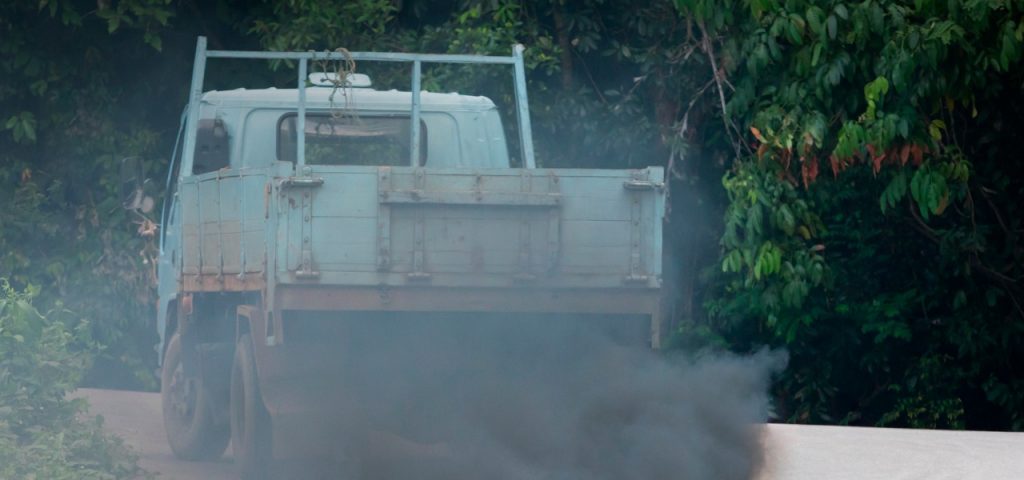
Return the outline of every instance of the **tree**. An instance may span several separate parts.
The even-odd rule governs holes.
[[[1021,362],[1019,332],[1024,323],[1019,219],[1015,219],[1023,190],[1010,180],[1021,172],[1018,142],[1007,128],[1019,114],[1020,56],[1024,29],[1019,22],[1020,2],[913,2],[868,0],[860,3],[783,1],[728,2],[679,1],[679,9],[698,26],[703,54],[719,63],[713,75],[721,106],[717,114],[736,163],[723,182],[730,199],[726,210],[720,295],[710,301],[712,315],[731,339],[767,341],[790,348],[793,363],[777,390],[786,417],[794,420],[920,426],[1023,427],[1024,386],[1011,365]]]

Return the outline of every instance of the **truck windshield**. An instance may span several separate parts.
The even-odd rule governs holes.
[[[306,164],[316,165],[405,166],[409,164],[410,117],[406,116],[356,116],[348,115],[337,117],[327,114],[308,114],[305,123]],[[296,153],[296,113],[283,115],[279,123],[277,142],[277,155],[280,160],[294,162]],[[419,165],[425,165],[427,131],[425,124],[421,120],[421,135]]]

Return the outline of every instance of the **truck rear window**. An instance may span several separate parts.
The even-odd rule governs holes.
[[[410,156],[410,118],[406,116],[386,116],[348,115],[337,117],[327,114],[307,114],[305,128],[306,164],[316,165],[408,166]],[[277,155],[279,160],[294,162],[296,154],[296,114],[285,114],[279,122],[277,142]],[[427,134],[425,124],[421,121],[419,165],[425,164]]]

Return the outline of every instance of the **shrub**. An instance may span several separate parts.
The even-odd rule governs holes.
[[[80,321],[67,323],[53,319],[58,315],[42,315],[31,303],[38,290],[32,287],[17,292],[5,279],[0,279],[0,478],[47,479],[113,479],[137,477],[145,473],[138,467],[134,456],[119,439],[103,431],[101,417],[88,417],[86,400],[68,397],[89,364],[89,350],[80,347],[86,344],[86,322]]]

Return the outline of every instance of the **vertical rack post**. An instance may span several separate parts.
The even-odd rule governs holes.
[[[300,58],[298,68],[298,83],[297,87],[298,93],[298,111],[295,125],[296,135],[296,169],[301,171],[301,167],[305,166],[306,161],[305,156],[305,132],[306,110],[306,90],[307,68],[307,58]]]
[[[528,103],[523,55],[525,48],[522,44],[516,44],[513,48],[515,87],[515,94],[517,105],[517,112],[520,142],[522,150],[523,162],[523,167],[531,169],[536,168]]]
[[[185,139],[183,147],[182,158],[186,159],[181,166],[191,171],[196,144],[197,130],[199,118],[199,101],[202,93],[206,62],[207,40],[205,36],[200,36],[197,41],[189,98],[187,121],[185,128]]]
[[[410,130],[410,166],[414,167],[419,166],[420,158],[420,102],[421,80],[421,69],[422,65],[420,60],[413,60],[411,93],[412,99],[412,106]]]

